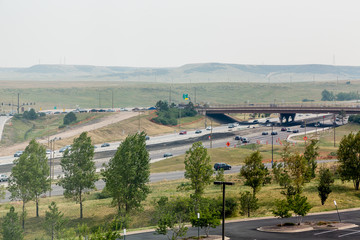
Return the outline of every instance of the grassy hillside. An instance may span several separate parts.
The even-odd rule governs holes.
[[[154,106],[158,100],[167,100],[176,103],[185,102],[182,98],[183,94],[187,93],[193,102],[199,103],[222,104],[242,104],[246,102],[253,103],[279,103],[300,102],[304,99],[308,99],[316,101],[321,101],[321,92],[326,89],[335,93],[341,92],[360,91],[360,81],[352,81],[351,84],[347,84],[343,81],[323,82],[289,83],[235,83],[231,82],[215,83],[170,84],[162,83],[125,83],[112,81],[112,82],[41,82],[37,81],[31,82],[0,81],[0,90],[1,102],[6,104],[0,106],[0,113],[16,110],[15,106],[9,106],[9,104],[17,105],[17,97],[20,92],[20,104],[34,102],[36,110],[43,109],[52,109],[57,106],[57,109],[82,107],[80,108],[92,108],[131,107],[140,106],[145,107],[150,106]],[[30,106],[25,105],[25,111]]]
[[[47,115],[39,118],[35,120],[29,120],[21,118],[12,118],[5,126],[2,139],[0,143],[0,146],[10,146],[16,143],[20,143],[35,138],[44,138],[50,135],[57,133],[61,131],[65,131],[67,129],[59,129],[59,126],[63,125],[63,119],[66,114],[61,114],[57,115]],[[76,122],[68,126],[69,127],[76,126],[80,124],[86,124],[90,122],[95,121],[100,118],[106,117],[110,113],[78,113]]]

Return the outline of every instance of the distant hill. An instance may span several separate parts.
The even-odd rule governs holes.
[[[123,81],[183,83],[208,82],[299,82],[320,81],[360,79],[360,66],[341,66],[310,64],[306,65],[248,65],[215,63],[200,63],[196,64],[188,64],[180,67],[168,68],[141,68],[129,67],[107,66],[73,65],[37,65],[27,68],[0,68],[0,80],[26,80],[69,81]]]

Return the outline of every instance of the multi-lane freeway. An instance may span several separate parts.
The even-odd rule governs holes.
[[[177,133],[151,137],[147,142],[147,146],[150,154],[151,162],[162,161],[164,153],[169,152],[175,156],[184,154],[190,147],[193,142],[201,140],[206,148],[232,147],[244,144],[234,138],[237,135],[248,138],[251,143],[280,145],[281,140],[287,139],[289,135],[293,134],[292,132],[282,131],[280,126],[265,126],[265,119],[261,119],[258,124],[241,125],[234,128],[230,128],[226,125],[216,127],[211,130],[202,129],[202,133],[196,135],[195,131],[188,131],[186,135],[180,135]],[[101,148],[100,145],[96,148],[95,160],[97,171],[100,171],[104,163],[107,163],[121,142],[114,142],[108,147]],[[159,173],[151,175],[151,182],[161,181],[165,179],[170,180],[183,178],[183,172],[176,172],[174,173]],[[14,157],[10,156],[0,158],[0,173],[10,174]],[[299,134],[312,131],[323,131],[325,126],[321,127],[308,126],[302,129],[299,124],[291,126],[291,130],[299,130]],[[57,151],[55,157],[54,176],[58,176],[62,174],[59,164],[59,160],[62,154]],[[63,191],[59,186],[53,186],[52,195],[62,195]],[[98,181],[96,185],[98,189],[102,189],[104,185],[104,181]],[[303,119],[310,119],[315,117],[312,115],[304,115]],[[229,173],[239,171],[240,166],[236,166]],[[7,192],[5,201],[9,200],[9,194]],[[279,135],[271,135],[272,131],[277,132]],[[268,135],[262,135],[262,132],[268,132]],[[271,119],[272,122],[278,119]],[[329,119],[326,123],[330,124]],[[212,138],[208,139],[211,134]]]

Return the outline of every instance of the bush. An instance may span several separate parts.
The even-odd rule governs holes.
[[[72,112],[70,112],[66,114],[63,120],[63,124],[66,125],[68,125],[74,122],[76,122],[77,118],[75,114]]]
[[[226,197],[225,202],[225,217],[232,217],[236,215],[238,207],[238,200],[234,197]],[[222,197],[216,200],[217,206],[218,211],[222,214],[223,210],[222,212],[223,202]]]

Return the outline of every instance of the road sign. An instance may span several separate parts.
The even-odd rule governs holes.
[[[225,144],[229,147],[230,146],[230,142],[228,142]]]
[[[183,99],[185,100],[189,100],[188,94],[183,94]]]
[[[306,141],[308,138],[305,136],[302,138]]]

